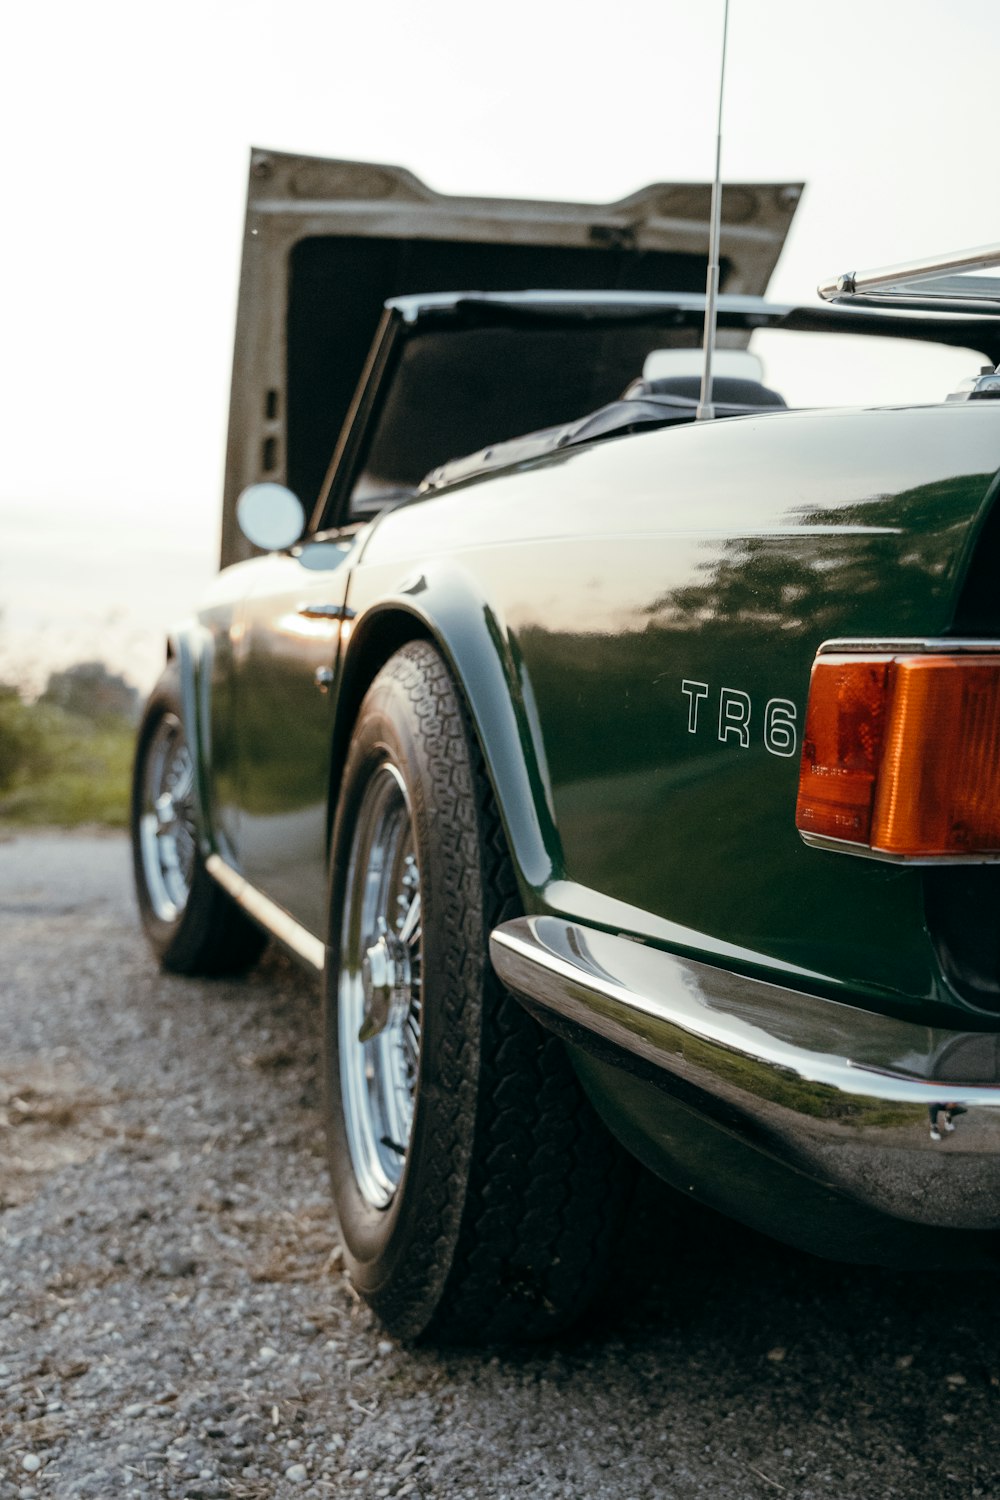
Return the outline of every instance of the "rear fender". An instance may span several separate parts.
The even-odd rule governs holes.
[[[529,679],[504,624],[484,596],[473,577],[451,558],[427,563],[391,592],[384,592],[383,569],[360,569],[352,581],[351,597],[357,613],[340,663],[330,805],[332,822],[340,776],[360,704],[372,680],[391,655],[409,640],[420,638],[432,641],[448,664],[468,706],[505,827],[510,851],[524,887],[538,889],[562,872],[562,856],[556,828],[538,718]],[[364,595],[372,598],[371,607],[364,608]]]

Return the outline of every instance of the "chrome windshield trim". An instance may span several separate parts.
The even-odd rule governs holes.
[[[857,1200],[911,1222],[972,1228],[1000,1228],[1000,1032],[963,1032],[922,1026],[792,990],[554,917],[519,918],[496,929],[491,936],[491,958],[503,982],[542,1016],[562,1019],[578,1030],[651,1065],[660,1084],[692,1107],[719,1118],[753,1145]],[[934,1110],[959,1115],[937,1139],[931,1133]]]
[[[323,974],[325,963],[325,952],[323,943],[303,927],[283,909],[255,888],[241,875],[222,859],[217,852],[207,858],[205,862],[207,872],[246,912],[295,956],[318,974]]]

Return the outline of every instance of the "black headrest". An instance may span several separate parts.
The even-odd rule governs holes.
[[[786,407],[786,402],[778,393],[755,381],[731,377],[714,376],[712,398],[715,403],[757,407]],[[665,377],[648,381],[640,379],[633,381],[623,394],[623,399],[639,399],[646,396],[677,396],[697,401],[701,392],[701,379],[698,375]]]

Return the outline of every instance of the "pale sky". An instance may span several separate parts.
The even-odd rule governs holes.
[[[723,0],[662,0],[597,7],[517,0],[490,9],[446,0],[323,5],[314,0],[181,0],[155,7],[117,0],[37,0],[6,19],[0,99],[5,214],[0,250],[0,400],[4,414],[0,490],[0,676],[39,680],[51,666],[99,654],[147,688],[158,667],[166,624],[192,607],[215,568],[234,316],[249,145],[405,165],[440,192],[609,201],[655,181],[711,178]],[[806,181],[807,189],[770,291],[777,300],[814,301],[816,281],[833,272],[1000,240],[993,100],[1000,57],[1000,9],[995,0],[881,0],[847,10],[802,0],[731,0],[723,162],[726,180]]]

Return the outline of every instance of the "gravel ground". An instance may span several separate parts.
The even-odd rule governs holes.
[[[307,980],[276,954],[245,980],[202,983],[159,975],[136,928],[122,838],[43,834],[0,843],[0,1488],[2,1496],[320,1497],[324,1496],[675,1498],[1000,1497],[1000,1317],[991,1277],[905,1275],[824,1265],[701,1214],[678,1218],[668,1200],[651,1190],[623,1251],[615,1295],[572,1341],[519,1353],[438,1353],[392,1343],[354,1297],[343,1275],[321,1155],[316,1066],[316,997]]]

